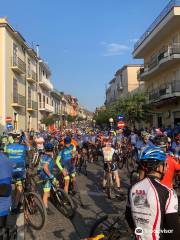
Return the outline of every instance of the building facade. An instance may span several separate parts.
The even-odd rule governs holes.
[[[171,125],[172,127],[180,122],[180,23],[180,1],[171,1],[160,14],[156,20],[152,24],[135,45],[133,54],[135,58],[144,59],[144,67],[139,69],[138,76],[138,80],[144,83],[144,90],[148,97],[148,103],[152,110],[152,121],[151,125],[158,127],[166,126]]]
[[[109,83],[109,85],[106,91],[106,99],[105,104],[108,105],[117,100],[118,98],[127,96],[127,94],[131,92],[135,89],[138,88],[141,83],[137,80],[137,72],[142,66],[143,65],[135,64],[127,64],[129,65],[125,65],[120,69],[116,72],[114,77]]]
[[[38,129],[39,127],[40,121],[47,112],[50,113],[54,111],[49,99],[50,95],[50,91],[53,87],[52,83],[49,80],[50,73],[48,68],[44,62],[38,57],[36,52],[31,48],[30,48],[21,34],[14,29],[8,22],[6,18],[1,18],[0,21],[0,92],[0,127],[1,133],[7,126],[6,120],[11,118],[11,123],[15,130],[26,129],[32,129],[30,128]]]

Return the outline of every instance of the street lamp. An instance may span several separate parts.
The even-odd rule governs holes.
[[[113,118],[109,118],[110,129],[111,131],[113,126],[114,120]]]
[[[14,130],[17,131],[17,114],[18,113],[14,112]]]
[[[92,122],[93,122],[93,126],[95,129],[96,125],[96,120],[94,118]]]

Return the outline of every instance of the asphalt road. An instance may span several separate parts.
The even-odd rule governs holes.
[[[29,228],[26,228],[25,235],[25,239],[28,240],[35,239],[39,240],[46,239],[57,240],[55,239],[64,240],[78,240],[86,238],[93,223],[101,216],[108,214],[110,218],[110,220],[120,215],[122,219],[122,228],[124,231],[128,228],[124,220],[124,216],[123,214],[125,210],[126,200],[122,201],[116,198],[109,200],[106,195],[106,194],[102,192],[101,185],[102,176],[103,170],[102,163],[98,162],[99,163],[88,163],[88,173],[87,177],[82,174],[77,176],[78,189],[79,193],[73,199],[77,207],[75,217],[71,220],[65,218],[50,202],[50,208],[52,212],[52,215],[48,215],[47,223],[45,227],[40,231],[35,231]],[[125,193],[127,192],[127,184],[128,182],[127,173],[121,171],[120,173],[122,176],[122,188]],[[83,205],[82,207],[81,202]]]

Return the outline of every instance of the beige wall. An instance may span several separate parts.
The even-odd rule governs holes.
[[[139,67],[129,67],[127,68],[128,80],[128,92],[130,92],[137,88],[139,85],[139,81],[137,79],[137,72],[139,69]]]

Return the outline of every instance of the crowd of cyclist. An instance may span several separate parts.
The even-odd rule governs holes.
[[[131,131],[128,129],[112,130],[107,130],[93,129],[89,127],[83,127],[79,128],[75,128],[59,130],[51,132],[45,131],[36,132],[33,130],[19,133],[3,133],[1,137],[0,146],[0,229],[5,227],[8,215],[21,212],[22,204],[20,200],[23,190],[22,183],[26,177],[26,168],[32,165],[32,161],[33,157],[31,153],[38,150],[39,158],[36,166],[39,178],[43,180],[43,201],[48,213],[51,213],[48,207],[48,201],[52,184],[59,186],[59,175],[62,176],[64,183],[64,191],[68,194],[70,181],[72,181],[72,186],[75,186],[77,167],[82,165],[81,158],[82,153],[85,153],[90,163],[103,157],[104,175],[102,183],[102,188],[104,191],[106,184],[106,177],[107,163],[111,163],[111,170],[115,177],[117,191],[122,192],[118,167],[118,159],[119,149],[126,151],[130,151],[138,166],[139,177],[138,182],[133,185],[129,191],[128,199],[129,199],[126,209],[126,218],[129,225],[133,232],[138,228],[150,231],[142,239],[162,239],[162,233],[158,232],[165,228],[172,230],[172,233],[168,235],[169,239],[179,239],[178,207],[177,196],[173,188],[173,181],[176,171],[180,170],[179,157],[180,159],[180,128],[173,129],[167,128],[168,129],[135,130]],[[15,192],[15,196],[12,202],[12,185]],[[137,234],[138,238],[143,236]],[[73,188],[74,193],[76,188]]]

